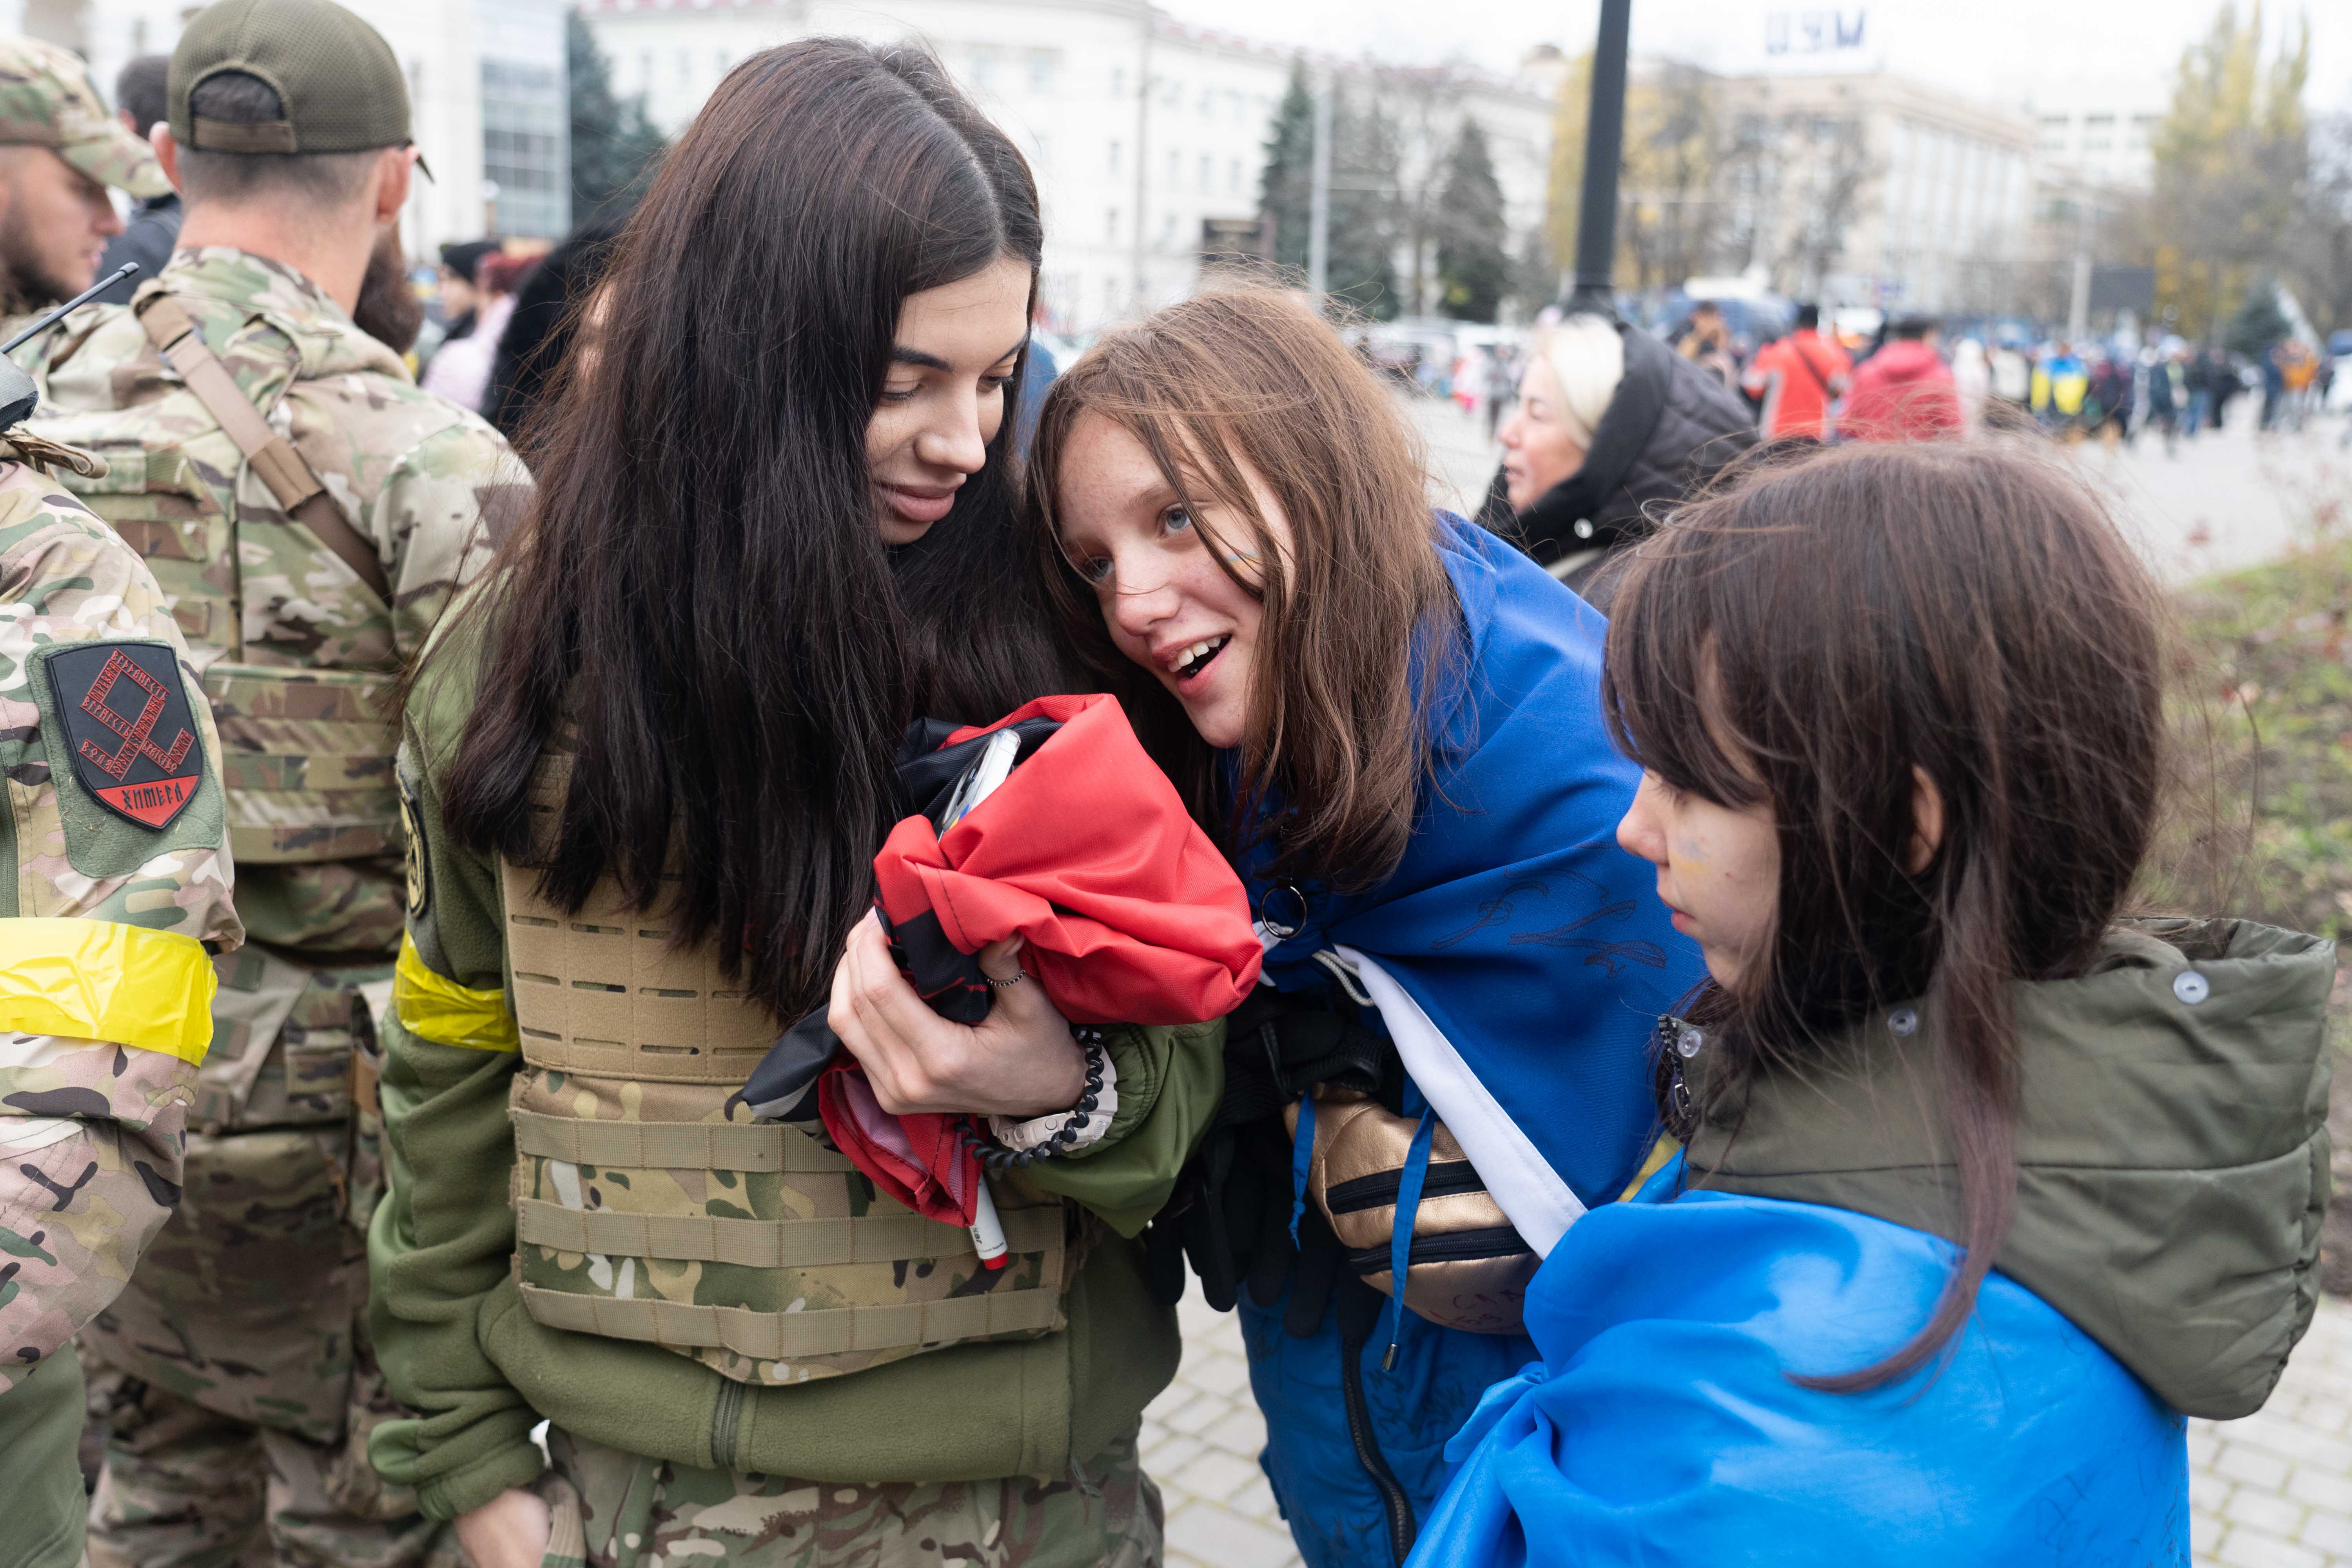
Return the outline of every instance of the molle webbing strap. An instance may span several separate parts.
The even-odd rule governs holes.
[[[546,1327],[677,1347],[719,1347],[761,1361],[785,1361],[1043,1331],[1053,1328],[1059,1319],[1060,1289],[1039,1288],[883,1306],[809,1309],[792,1312],[765,1312],[744,1309],[694,1305],[661,1300],[582,1295],[523,1285],[520,1291],[531,1319]]]
[[[580,1164],[635,1170],[673,1170],[806,1173],[851,1172],[854,1163],[797,1128],[782,1123],[654,1122],[577,1120],[518,1110],[510,1110],[518,1153]]]
[[[390,578],[373,546],[349,523],[313,471],[288,440],[272,430],[205,341],[188,314],[169,294],[158,290],[146,295],[133,306],[152,345],[236,446],[289,517],[301,523],[357,574],[388,606],[393,597]]]
[[[782,1028],[765,1007],[748,999],[740,979],[730,980],[719,970],[715,942],[681,951],[671,946],[664,911],[630,910],[620,889],[609,880],[596,885],[579,911],[568,913],[538,898],[537,872],[502,861],[507,943],[522,1054],[533,1067],[626,1081],[742,1086]]]
[[[845,1264],[886,1263],[972,1257],[974,1247],[968,1229],[908,1213],[820,1219],[759,1220],[576,1209],[526,1198],[516,1205],[518,1242],[568,1252],[640,1258],[668,1262],[698,1261],[760,1268],[801,1268]],[[1015,1252],[1041,1252],[1060,1245],[1065,1223],[1060,1205],[1003,1210],[1001,1217],[1009,1247]]]

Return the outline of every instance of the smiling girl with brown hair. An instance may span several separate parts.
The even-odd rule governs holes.
[[[1416,442],[1377,378],[1320,320],[1274,292],[1238,289],[1187,300],[1099,343],[1053,388],[1032,457],[1035,559],[1091,676],[1118,693],[1139,732],[1245,878],[1266,946],[1265,985],[1230,1024],[1224,1130],[1160,1229],[1184,1234],[1213,1304],[1236,1289],[1269,1437],[1265,1464],[1300,1547],[1316,1568],[1401,1560],[1444,1478],[1443,1448],[1482,1388],[1533,1354],[1517,1324],[1525,1278],[1588,1208],[1613,1198],[1640,1166],[1654,1130],[1643,1045],[1653,1020],[1698,976],[1695,952],[1669,929],[1643,867],[1610,839],[1638,775],[1608,744],[1598,699],[1601,616],[1501,540],[1429,508]]]

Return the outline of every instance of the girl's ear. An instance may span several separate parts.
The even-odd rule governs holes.
[[[1924,873],[1935,858],[1944,837],[1946,816],[1945,802],[1938,788],[1923,768],[1915,763],[1912,770],[1914,780],[1913,807],[1914,831],[1906,850],[1906,869],[1913,877]]]

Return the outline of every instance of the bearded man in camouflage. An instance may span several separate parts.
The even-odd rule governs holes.
[[[371,1018],[389,989],[403,922],[402,830],[385,713],[400,671],[460,584],[481,566],[520,492],[521,472],[488,425],[415,388],[398,354],[353,322],[372,260],[406,199],[415,162],[404,81],[390,49],[367,24],[327,0],[225,0],[192,20],[173,55],[156,154],[187,205],[178,254],[126,307],[94,307],[68,319],[32,365],[47,395],[43,433],[104,453],[116,477],[72,483],[152,565],[172,603],[221,731],[231,843],[245,877],[251,944],[219,968],[215,1047],[197,1087],[187,1152],[188,1197],[121,1297],[81,1337],[85,1358],[119,1373],[89,1544],[96,1563],[142,1565],[247,1553],[373,1568],[457,1561],[445,1532],[377,1482],[363,1456],[367,1431],[386,1408],[366,1338],[363,1230],[378,1184]]]
[[[142,200],[168,195],[170,187],[145,145],[110,116],[79,60],[61,48],[29,38],[0,37],[0,318],[13,317],[56,305],[90,287],[107,242],[125,229],[108,195],[109,186]]]

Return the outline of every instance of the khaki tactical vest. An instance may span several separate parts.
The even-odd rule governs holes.
[[[144,558],[166,596],[213,708],[220,737],[233,855],[240,867],[341,861],[400,853],[399,812],[392,764],[396,738],[388,716],[398,677],[398,656],[387,640],[380,668],[319,668],[310,650],[274,640],[247,645],[243,578],[257,561],[299,580],[301,564],[325,545],[343,553],[285,505],[275,481],[292,470],[317,481],[289,443],[276,437],[276,451],[251,460],[194,385],[163,380],[162,355],[118,373],[155,379],[164,395],[122,407],[42,418],[42,431],[104,458],[107,470],[96,479],[67,474],[61,481]],[[240,390],[257,425],[294,381],[299,361],[289,353],[281,366]],[[380,592],[342,583],[337,592]]]
[[[824,1138],[793,1125],[753,1121],[739,1089],[781,1030],[772,1016],[721,974],[711,949],[673,950],[660,915],[626,910],[616,886],[600,883],[583,910],[568,915],[537,895],[538,871],[501,861],[506,948],[522,1058],[509,1095],[515,1138],[516,1278],[529,1315],[548,1327],[660,1344],[742,1383],[785,1384],[850,1373],[966,1340],[1034,1336],[1064,1327],[1066,1205],[999,1177],[992,1184],[1011,1252],[1002,1270],[984,1269],[965,1228],[927,1220],[884,1195]],[[544,759],[531,791],[541,843],[548,845],[569,784],[569,757]]]
[[[389,976],[383,961],[340,951],[313,961],[304,952],[306,912],[348,908],[351,873],[340,863],[386,859],[402,852],[392,719],[400,660],[390,637],[385,571],[268,416],[295,380],[302,362],[290,342],[280,355],[257,351],[253,333],[234,356],[242,381],[213,353],[177,298],[151,283],[137,297],[148,349],[111,373],[121,407],[43,415],[41,428],[105,458],[102,474],[59,479],[145,560],[171,607],[215,718],[231,847],[242,882],[290,929],[248,928],[257,943],[217,964],[216,1044],[199,1079],[190,1127],[207,1135],[257,1127],[341,1122],[352,1115],[354,1049],[369,1037],[360,986]],[[385,632],[354,651],[306,632],[304,605],[329,594],[383,609]],[[350,1178],[347,1150],[337,1177],[354,1216],[373,1206],[373,1184]],[[266,576],[279,611],[247,618],[247,581]],[[320,575],[326,552],[347,564],[358,580]]]

